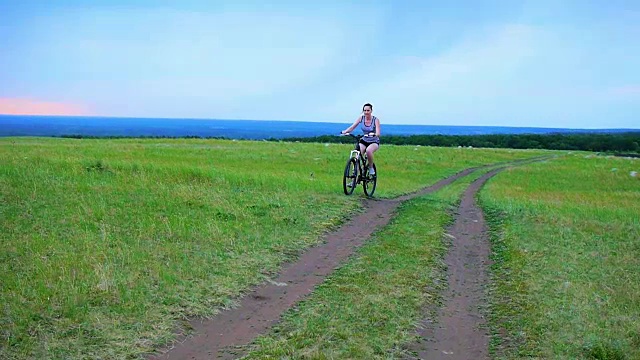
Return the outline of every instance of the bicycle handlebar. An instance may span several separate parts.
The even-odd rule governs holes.
[[[348,136],[356,138],[359,138],[363,136],[361,135],[355,135],[351,133],[340,133],[340,136]]]
[[[350,136],[359,139],[365,136],[375,136],[375,133],[371,133],[360,135],[355,135],[351,133],[341,133],[341,136]]]

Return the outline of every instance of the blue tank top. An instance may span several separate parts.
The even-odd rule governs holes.
[[[372,116],[372,120],[370,126],[366,126],[365,123],[365,115],[363,115],[360,121],[361,123],[361,128],[364,134],[367,134],[372,132],[375,133],[376,131],[376,117],[374,116]]]
[[[375,133],[376,131],[376,122],[377,118],[374,116],[372,116],[372,120],[370,126],[366,126],[365,123],[365,116],[363,115],[360,121],[361,123],[361,128],[363,132],[366,135],[361,139],[366,143],[378,143],[378,145],[380,140],[379,140],[378,136],[372,135],[374,136],[370,136],[367,134],[371,133]]]

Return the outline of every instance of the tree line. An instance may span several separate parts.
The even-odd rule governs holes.
[[[623,132],[621,133],[561,133],[539,134],[496,134],[474,135],[418,135],[400,136],[396,135],[386,136],[381,136],[381,143],[399,145],[413,145],[447,147],[472,147],[495,148],[530,149],[568,150],[578,150],[598,152],[625,153],[640,154],[640,132]],[[289,141],[333,143],[353,143],[354,139],[350,137],[325,135],[316,137],[304,138],[288,138],[282,140]]]
[[[434,146],[441,147],[471,147],[494,148],[567,150],[576,150],[613,153],[621,155],[640,156],[640,131],[638,132],[603,133],[560,133],[538,134],[496,134],[474,135],[386,135],[381,137],[382,144]],[[264,140],[273,141],[332,143],[353,143],[353,138],[344,136],[325,135],[313,137],[294,137],[281,139],[271,138]],[[123,138],[136,138],[159,139],[166,138],[231,139],[222,137],[182,136],[103,136],[81,135],[64,135],[60,137],[81,139],[85,138],[106,138],[110,139]]]

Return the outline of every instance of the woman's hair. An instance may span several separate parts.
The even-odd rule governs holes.
[[[365,103],[367,104],[364,104],[362,109],[363,109],[364,112],[364,108],[368,106],[371,108],[372,111],[373,107],[370,103]]]

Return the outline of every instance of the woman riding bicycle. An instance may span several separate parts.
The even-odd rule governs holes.
[[[374,162],[374,152],[378,150],[380,142],[379,138],[380,134],[380,119],[372,115],[372,105],[368,103],[363,106],[363,114],[357,118],[355,122],[348,128],[342,131],[343,134],[352,132],[360,123],[364,135],[359,142],[360,152],[364,154],[365,152],[367,157],[369,166],[369,172],[371,175],[375,175]]]

